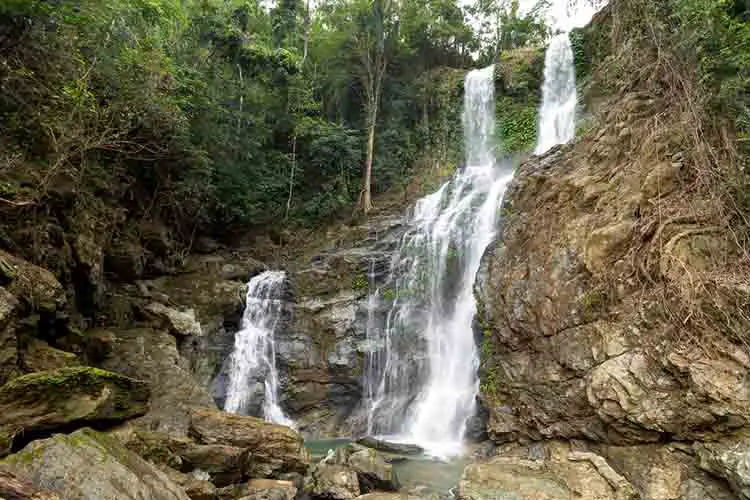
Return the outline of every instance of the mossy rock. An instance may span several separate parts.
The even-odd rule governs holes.
[[[94,425],[98,427],[108,426],[147,413],[150,391],[145,383],[125,376],[91,367],[70,367],[51,371],[32,373],[15,379],[0,387],[0,453],[4,454],[30,440],[50,434],[55,431]]]
[[[48,489],[59,493],[62,498],[73,500],[96,500],[105,499],[132,500],[148,498],[154,500],[189,500],[185,492],[164,473],[126,448],[115,438],[107,434],[84,428],[70,434],[57,434],[48,439],[34,441],[19,452],[0,461],[0,467],[21,477],[28,478],[34,487]]]

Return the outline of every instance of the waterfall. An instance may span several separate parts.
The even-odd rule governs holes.
[[[246,301],[240,329],[235,336],[234,347],[230,357],[230,369],[225,408],[227,412],[246,414],[252,398],[257,395],[257,384],[262,382],[263,390],[263,415],[266,420],[293,427],[293,422],[285,415],[278,403],[278,375],[275,358],[274,333],[281,319],[284,305],[282,300],[286,278],[285,273],[280,271],[267,271],[252,278],[247,285]]]
[[[434,193],[419,200],[408,216],[407,229],[391,264],[391,276],[386,287],[379,291],[379,299],[392,302],[383,331],[368,333],[370,344],[378,347],[368,355],[366,379],[368,412],[368,432],[418,444],[434,454],[442,456],[459,453],[468,419],[473,415],[478,387],[478,354],[473,335],[472,324],[476,309],[473,293],[473,285],[482,255],[495,236],[500,203],[506,187],[512,176],[512,170],[504,165],[496,165],[494,151],[494,66],[472,72],[466,76],[463,121],[467,164]]]
[[[574,59],[571,43],[567,33],[563,33],[554,37],[546,51],[545,62],[543,92],[543,98],[539,114],[539,125],[537,146],[535,150],[535,154],[541,154],[558,144],[565,144],[575,137],[575,115],[577,102]]]

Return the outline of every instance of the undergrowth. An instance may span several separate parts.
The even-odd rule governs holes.
[[[633,256],[642,281],[651,288],[672,331],[682,339],[705,340],[714,333],[749,347],[750,265],[748,246],[750,239],[750,178],[748,174],[748,135],[750,131],[750,13],[745,3],[726,0],[670,0],[662,2],[643,0],[621,0],[612,3],[605,21],[597,26],[597,39],[610,49],[608,55],[575,49],[583,72],[594,62],[592,77],[601,93],[618,96],[636,93],[647,99],[657,111],[640,123],[631,143],[637,145],[637,160],[644,169],[675,151],[679,151],[679,164],[684,166],[681,195],[656,198],[640,214],[640,247]],[[612,114],[609,122],[628,118]]]

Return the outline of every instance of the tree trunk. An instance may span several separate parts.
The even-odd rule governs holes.
[[[285,217],[285,221],[288,220],[289,214],[291,208],[295,175],[296,165],[296,148],[297,136],[295,131],[292,137],[292,155],[291,168],[289,182],[289,189],[287,202],[286,206]]]
[[[307,0],[306,4],[306,8],[304,18],[304,28],[305,32],[304,34],[303,57],[300,65],[304,65],[308,54],[309,41],[311,28],[310,0]]]
[[[371,192],[371,187],[372,171],[374,152],[375,128],[377,112],[377,102],[371,105],[371,110],[369,120],[366,166],[364,182],[362,204],[364,213],[366,214],[372,209]]]

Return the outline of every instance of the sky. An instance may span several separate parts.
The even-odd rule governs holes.
[[[554,31],[558,30],[567,31],[577,27],[581,27],[587,24],[591,19],[593,15],[607,1],[601,0],[549,0],[551,5],[547,12],[547,19],[550,26]],[[538,0],[520,0],[520,7],[522,11],[527,11],[534,7]],[[598,8],[594,6],[598,4]]]

